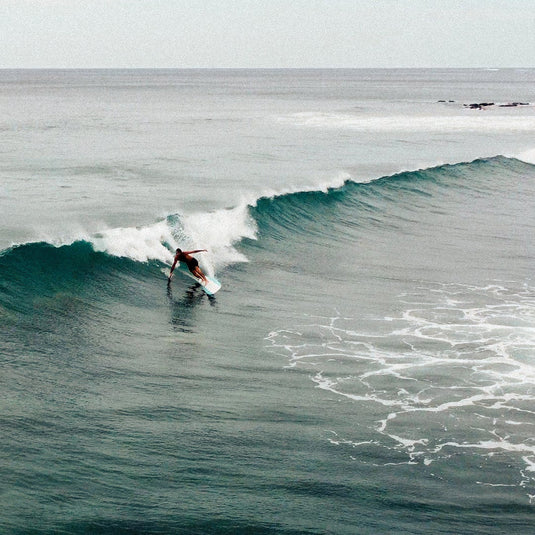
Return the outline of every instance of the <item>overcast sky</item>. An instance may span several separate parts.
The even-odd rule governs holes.
[[[0,68],[170,67],[174,68],[211,67],[535,67],[535,0],[0,0]]]

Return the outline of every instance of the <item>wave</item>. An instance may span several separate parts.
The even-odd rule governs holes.
[[[493,158],[404,172],[367,182],[357,182],[345,175],[340,175],[332,182],[316,188],[269,192],[257,197],[242,200],[236,207],[187,215],[173,214],[148,226],[108,229],[91,236],[83,236],[62,243],[44,242],[15,245],[0,253],[0,291],[9,297],[16,287],[18,293],[54,291],[58,288],[80,285],[80,272],[87,279],[100,280],[99,292],[110,278],[115,285],[118,276],[126,273],[134,277],[161,276],[160,269],[165,265],[171,265],[175,248],[206,248],[210,252],[198,255],[202,268],[211,275],[230,265],[247,261],[250,244],[269,247],[270,240],[286,240],[292,244],[300,240],[321,240],[326,243],[333,239],[345,240],[353,231],[376,227],[391,228],[403,210],[409,210],[416,202],[425,203],[440,190],[460,187],[472,191],[484,192],[496,183],[528,173],[535,178],[534,167],[517,159],[500,156]]]
[[[477,132],[485,131],[492,132],[529,132],[535,130],[535,116],[501,115],[489,114],[483,116],[479,115],[429,116],[409,117],[405,115],[382,117],[361,116],[350,114],[339,114],[315,112],[303,112],[279,118],[280,122],[300,127],[336,129],[370,132]]]
[[[413,171],[407,171],[365,182],[346,180],[342,186],[329,188],[325,191],[304,191],[259,199],[252,210],[260,235],[280,239],[287,238],[291,234],[314,236],[345,237],[358,227],[382,226],[391,229],[400,213],[410,211],[412,206],[422,206],[422,201],[416,202],[417,198],[429,199],[447,189],[460,188],[469,192],[485,193],[505,181],[517,179],[525,174],[535,175],[534,168],[519,159],[498,156],[465,163],[449,164]]]
[[[12,247],[2,252],[0,259],[0,316],[10,317],[10,312],[20,312],[31,315],[34,307],[40,308],[40,299],[46,297],[61,303],[60,308],[70,311],[73,298],[85,300],[87,305],[90,302],[100,301],[108,295],[117,292],[117,282],[120,277],[137,270],[135,262],[96,252],[90,242],[78,241],[67,245],[57,246],[46,242],[30,243]]]

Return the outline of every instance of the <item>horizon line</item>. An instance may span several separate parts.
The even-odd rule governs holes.
[[[31,67],[19,66],[15,67],[11,66],[0,66],[0,70],[61,70],[65,71],[70,70],[173,70],[425,70],[433,69],[438,70],[524,70],[535,69],[535,66],[510,66],[506,67],[490,66],[423,66],[375,67],[329,67],[325,66],[283,67],[193,67],[153,67],[145,66],[127,67],[123,66],[105,67],[99,67],[95,66],[87,67],[69,67],[47,66]]]

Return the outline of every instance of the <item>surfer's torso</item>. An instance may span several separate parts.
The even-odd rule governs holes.
[[[177,255],[177,257],[178,261],[183,262],[187,265],[190,270],[198,266],[198,262],[197,259],[190,255],[183,252],[182,252]]]

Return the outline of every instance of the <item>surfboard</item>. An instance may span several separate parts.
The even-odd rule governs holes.
[[[196,281],[203,289],[208,295],[214,295],[221,287],[221,283],[214,277],[209,276],[205,275],[208,282],[206,283],[192,274],[186,266],[180,263],[180,269],[181,273],[182,273]]]
[[[178,270],[183,274],[189,277],[199,284],[208,295],[214,295],[221,287],[221,283],[214,277],[206,275],[208,283],[204,283],[201,279],[199,279],[192,274],[189,270],[185,264],[179,262],[176,267],[175,271]],[[169,269],[166,268],[161,271],[166,274],[167,278],[169,275]]]

